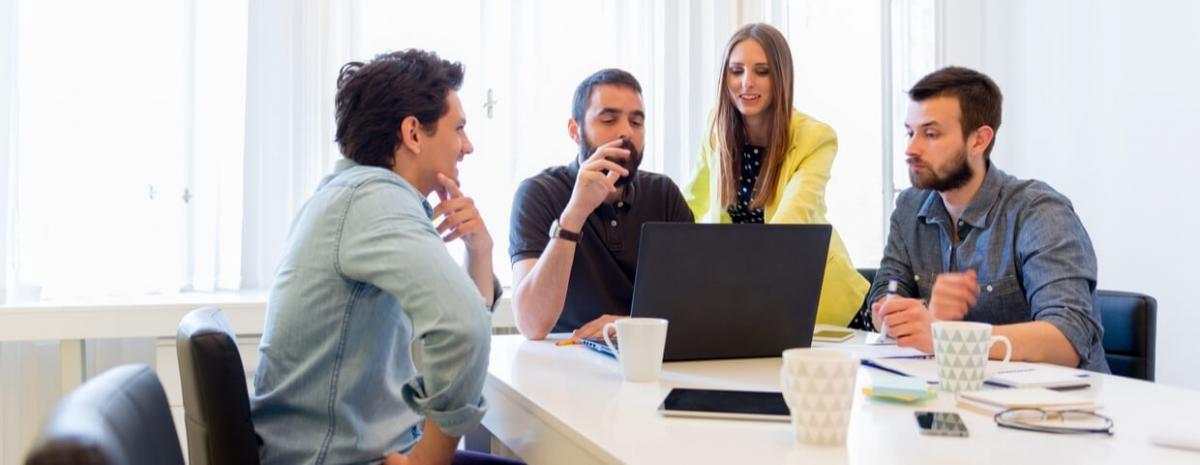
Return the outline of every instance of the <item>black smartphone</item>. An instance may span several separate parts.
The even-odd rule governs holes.
[[[665,416],[700,417],[776,421],[790,421],[789,410],[780,392],[764,392],[673,388],[659,407],[659,412]]]
[[[961,417],[956,412],[940,412],[916,411],[915,416],[921,433],[926,435],[960,437],[968,437],[968,432],[966,427]]]

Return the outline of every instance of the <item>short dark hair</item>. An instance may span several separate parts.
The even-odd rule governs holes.
[[[997,84],[985,74],[968,68],[951,66],[940,69],[922,78],[907,92],[914,103],[935,97],[953,96],[958,100],[961,114],[961,125],[964,138],[972,131],[984,125],[990,126],[997,133],[1001,123],[1003,96]],[[990,153],[995,144],[995,136],[984,152],[985,161],[990,158]]]
[[[623,70],[614,68],[607,68],[598,71],[584,79],[575,90],[572,111],[572,118],[582,126],[594,86],[602,85],[616,85],[628,87],[641,95],[642,89],[636,78],[631,74]]]
[[[432,134],[437,130],[436,122],[449,111],[446,102],[449,91],[460,89],[465,71],[462,64],[441,59],[436,53],[415,49],[379,54],[368,63],[350,62],[343,66],[339,72],[335,102],[336,133],[335,139],[343,156],[363,165],[392,168],[394,164],[394,152],[400,143],[399,130],[402,121],[409,116],[416,117],[425,133]]]

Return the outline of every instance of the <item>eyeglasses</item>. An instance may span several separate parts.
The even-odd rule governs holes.
[[[1114,421],[1110,418],[1092,411],[1082,410],[1048,411],[1035,408],[1016,408],[1006,410],[996,414],[993,418],[997,424],[1002,427],[1031,431],[1061,434],[1095,434],[1100,433],[1114,436]]]

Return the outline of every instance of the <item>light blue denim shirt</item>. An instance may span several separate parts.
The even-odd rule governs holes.
[[[981,290],[975,306],[969,309],[965,319],[999,325],[1044,320],[1059,329],[1075,349],[1083,369],[1109,373],[1102,345],[1103,333],[1098,310],[1092,306],[1097,278],[1097,260],[1088,234],[1068,199],[1043,182],[1017,179],[991,164],[979,190],[969,203],[958,221],[959,244],[953,244],[951,219],[939,194],[931,190],[907,189],[900,194],[892,215],[887,246],[867,302],[873,302],[884,296],[890,277],[899,281],[898,295],[928,300],[938,273],[976,270]]]
[[[361,166],[343,158],[299,212],[292,225],[284,259],[277,270],[269,301],[252,399],[252,415],[255,428],[265,443],[260,449],[263,465],[379,463],[389,451],[408,452],[419,436],[422,417],[430,417],[445,433],[459,437],[477,427],[486,409],[481,393],[486,373],[490,343],[490,314],[479,291],[464,270],[454,262],[432,224],[430,207],[417,190],[389,169]],[[418,373],[410,352],[414,339],[420,340],[422,366]]]

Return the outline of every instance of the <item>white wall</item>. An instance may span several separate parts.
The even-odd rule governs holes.
[[[1157,381],[1200,389],[1200,348],[1189,335],[1200,329],[1200,313],[1190,283],[1193,269],[1200,263],[1200,209],[1196,178],[1200,170],[1200,151],[1191,136],[1200,131],[1200,2],[1181,0],[1099,1],[1077,0],[942,1],[942,64],[968,65],[992,76],[1005,94],[1004,117],[992,158],[999,167],[1019,177],[1043,179],[1072,199],[1093,240],[1099,260],[1099,287],[1144,292],[1158,299]]]

